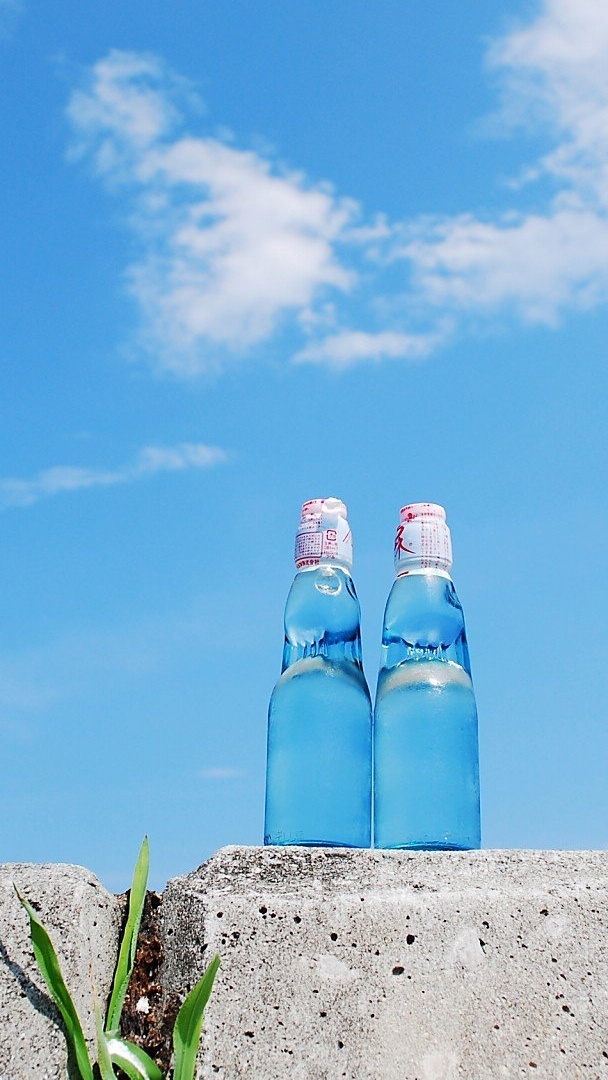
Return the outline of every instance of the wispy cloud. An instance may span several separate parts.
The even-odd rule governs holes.
[[[420,359],[429,355],[443,338],[448,336],[448,324],[440,331],[424,334],[410,334],[393,331],[383,331],[372,333],[359,330],[345,330],[331,334],[323,339],[309,343],[292,358],[298,363],[314,363],[325,364],[337,370],[343,369],[364,360],[379,362],[386,359]]]
[[[70,102],[68,113],[74,135],[74,153],[89,160],[104,183],[130,200],[130,224],[138,238],[142,254],[127,270],[128,286],[141,312],[140,342],[160,367],[187,377],[266,347],[288,327],[296,337],[295,360],[344,368],[356,362],[425,357],[471,319],[512,316],[525,322],[555,323],[569,309],[593,307],[608,300],[608,9],[601,0],[542,0],[533,18],[489,45],[486,63],[500,90],[500,107],[494,122],[513,135],[522,124],[552,139],[552,149],[536,160],[523,162],[501,214],[480,215],[464,209],[459,215],[389,222],[383,215],[366,215],[354,200],[339,196],[329,184],[314,183],[268,156],[185,128],[193,101],[193,91],[156,57],[113,51],[97,63]],[[536,184],[535,212],[517,206],[522,187]]]
[[[201,779],[213,781],[227,781],[240,778],[245,775],[244,770],[231,766],[219,766],[201,769],[198,774]]]
[[[15,20],[24,13],[25,6],[22,0],[0,0],[0,40],[9,36],[14,26]]]
[[[111,486],[128,483],[153,476],[158,473],[208,468],[226,461],[226,453],[219,448],[195,443],[183,443],[172,447],[151,446],[143,448],[131,463],[116,469],[91,468],[75,466],[57,466],[43,470],[31,479],[11,478],[0,479],[0,509],[29,506],[44,498],[63,493],[96,487]]]

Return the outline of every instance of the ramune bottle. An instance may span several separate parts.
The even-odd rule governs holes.
[[[370,847],[371,835],[372,706],[362,667],[359,604],[351,576],[352,543],[345,504],[335,498],[311,500],[303,505],[295,549],[296,575],[287,600],[285,615],[285,637],[282,672],[272,694],[269,709],[264,843],[276,845],[317,845]]]
[[[375,710],[374,793],[375,846],[381,848],[436,849],[471,849],[480,847],[480,819],[477,716],[462,609],[449,573],[452,564],[451,541],[443,507],[429,503],[418,503],[402,508],[395,543],[396,579],[388,599],[384,619],[382,651]]]

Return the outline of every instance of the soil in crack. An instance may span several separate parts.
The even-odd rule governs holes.
[[[160,978],[164,953],[160,930],[162,897],[156,892],[147,892],[140,929],[134,967],[123,1009],[120,1034],[145,1050],[161,1069],[164,1075],[169,1075],[169,1064],[171,1056],[173,1024],[180,1005],[179,995],[173,993],[165,996]]]

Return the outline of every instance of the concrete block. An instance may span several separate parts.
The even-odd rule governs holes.
[[[234,847],[223,849],[198,871],[169,883],[164,895],[165,987],[184,995],[217,950],[223,963],[207,1013],[198,1079],[317,1080],[512,1080],[523,1076],[549,1080],[608,1079],[608,853],[595,852],[480,851],[440,853]]]
[[[34,957],[29,936],[29,921],[14,892],[13,882],[37,909],[50,934],[60,961],[65,980],[75,1001],[87,1039],[94,1040],[92,1005],[91,974],[103,1009],[109,995],[117,954],[121,909],[118,898],[108,893],[90,872],[80,867],[64,865],[0,864],[0,1080],[64,1080],[77,1074],[68,1072],[67,1052],[61,1019],[48,994]]]

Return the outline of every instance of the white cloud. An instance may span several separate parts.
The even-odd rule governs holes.
[[[113,184],[128,184],[136,199],[132,222],[144,244],[144,254],[128,271],[130,289],[143,313],[144,340],[163,368],[189,375],[214,365],[224,349],[242,352],[273,335],[283,315],[308,307],[325,289],[349,290],[354,278],[337,257],[333,246],[355,212],[353,202],[337,199],[328,188],[310,186],[301,175],[282,172],[255,152],[236,149],[214,138],[185,136],[179,133],[179,113],[170,96],[173,85],[161,60],[114,51],[94,66],[88,88],[74,93],[67,111],[76,135],[75,153],[92,155],[96,170]]]
[[[469,214],[428,225],[402,249],[402,254],[414,263],[416,285],[427,302],[443,310],[480,311],[512,306],[526,321],[553,324],[567,307],[591,308],[608,297],[608,220],[578,200],[562,205],[557,200],[549,214],[507,215],[500,223],[485,222]]]
[[[188,377],[246,355],[263,355],[286,327],[295,335],[294,360],[346,368],[355,362],[422,358],[440,347],[458,325],[463,330],[469,317],[493,319],[510,315],[524,321],[555,324],[570,308],[588,309],[608,300],[608,7],[600,0],[541,0],[533,17],[489,46],[487,60],[501,95],[500,128],[515,135],[518,126],[533,127],[553,147],[533,161],[525,161],[508,189],[510,202],[500,214],[461,213],[454,216],[390,222],[383,214],[364,216],[355,201],[339,197],[328,184],[314,184],[261,153],[235,147],[222,138],[185,131],[185,118],[193,100],[192,90],[156,57],[113,51],[93,67],[86,87],[73,94],[68,111],[75,138],[75,152],[91,160],[100,178],[131,199],[130,222],[142,252],[127,270],[127,282],[141,316],[139,341],[160,368]],[[535,212],[517,207],[522,187],[537,184]]]
[[[173,447],[146,447],[141,450],[133,462],[114,470],[73,466],[57,466],[43,470],[31,479],[10,478],[0,479],[0,509],[18,506],[22,507],[31,505],[46,497],[94,487],[112,486],[131,482],[163,472],[206,468],[222,463],[226,460],[226,453],[219,448],[193,443],[183,443]]]
[[[536,20],[498,41],[489,49],[490,66],[504,77],[506,88],[502,118],[513,124],[542,123],[556,139],[556,148],[538,163],[537,168],[582,188],[586,184],[605,206],[608,199],[608,92],[606,72],[608,65],[608,7],[600,0],[544,0]]]
[[[441,220],[420,222],[410,227],[408,239],[392,254],[410,261],[419,297],[433,307],[455,311],[491,312],[510,307],[527,321],[555,323],[568,308],[588,308],[608,300],[608,7],[600,0],[545,0],[536,19],[529,25],[514,31],[490,47],[489,66],[504,79],[503,104],[499,119],[509,126],[540,126],[554,138],[554,149],[522,170],[518,187],[546,178],[553,182],[554,194],[545,198],[545,207],[532,213],[507,212],[495,221],[468,214]]]

